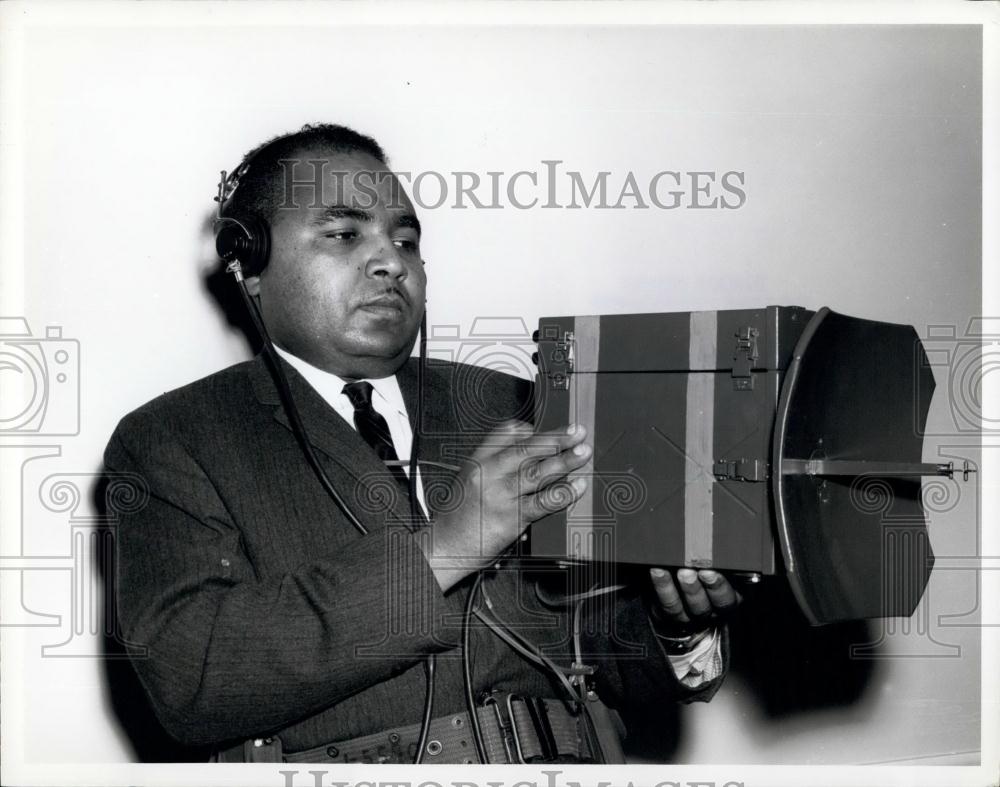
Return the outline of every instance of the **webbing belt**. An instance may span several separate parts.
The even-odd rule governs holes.
[[[567,762],[591,762],[595,760],[588,739],[585,716],[557,700],[509,695],[504,698],[490,697],[477,713],[488,760],[492,764]],[[297,752],[283,752],[278,738],[256,739],[218,753],[215,762],[359,763],[409,763],[414,762],[421,724],[413,724]],[[468,714],[461,712],[432,719],[423,759],[426,764],[480,764]]]

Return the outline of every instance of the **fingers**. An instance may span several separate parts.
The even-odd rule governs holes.
[[[665,618],[670,622],[682,623],[689,623],[690,619],[687,614],[679,592],[669,572],[659,568],[654,568],[650,570],[651,580]]]
[[[677,570],[677,578],[683,600],[689,614],[692,619],[704,618],[710,615],[712,608],[711,602],[704,587],[699,579],[697,571],[685,568]]]
[[[515,467],[519,461],[531,456],[552,455],[582,442],[586,435],[586,431],[581,425],[573,424],[565,428],[535,433],[530,424],[514,419],[505,422],[486,437],[477,452],[480,459],[495,455],[501,455],[502,460]]]
[[[740,603],[741,599],[739,594],[722,574],[712,570],[700,570],[699,578],[715,612],[721,614],[727,613],[733,609]]]
[[[527,525],[547,515],[565,508],[580,498],[588,487],[586,479],[577,477],[571,480],[548,485],[536,492],[521,497],[519,506],[522,519]]]
[[[581,444],[586,436],[585,428],[575,424],[565,429],[555,430],[528,435],[521,435],[521,439],[514,441],[497,452],[496,457],[501,464],[502,471],[512,473],[524,470],[527,462],[536,461],[547,457],[556,456]]]
[[[709,625],[715,617],[730,613],[741,601],[740,595],[723,575],[716,571],[708,569],[698,570],[683,568],[676,571],[676,578],[672,578],[669,571],[654,567],[650,572],[651,581],[662,610],[661,616],[665,621],[681,625]]]
[[[559,481],[569,473],[584,466],[591,459],[592,449],[585,441],[586,429],[579,425],[572,425],[568,428],[526,435],[522,428],[515,423],[491,436],[483,451],[492,451],[486,456],[480,455],[480,461],[491,461],[500,475],[505,477],[510,492],[519,495],[526,495]],[[498,442],[492,442],[495,435]]]
[[[520,494],[528,494],[562,480],[567,474],[584,466],[590,460],[592,453],[591,447],[585,443],[580,443],[562,451],[558,455],[535,460],[528,460],[521,463],[519,472],[516,477]]]
[[[487,436],[474,453],[474,457],[480,460],[497,453],[519,441],[531,436],[533,432],[531,425],[526,422],[516,419],[512,419],[504,422]]]

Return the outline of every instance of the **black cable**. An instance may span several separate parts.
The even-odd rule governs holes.
[[[489,626],[495,635],[501,639],[521,656],[530,662],[540,667],[546,667],[545,662],[530,648],[526,647],[516,640],[499,625],[490,619],[481,609],[477,609],[474,614],[483,624]],[[571,674],[571,670],[566,670],[567,674]]]
[[[619,591],[628,587],[624,584],[620,584],[601,587],[594,587],[587,591],[582,593],[574,593],[559,597],[547,595],[549,594],[542,590],[540,581],[535,581],[535,592],[538,599],[548,606],[557,607],[564,606],[584,600]]]
[[[271,369],[284,408],[293,431],[310,465],[324,489],[333,500],[350,523],[363,535],[368,535],[367,530],[335,488],[316,457],[292,394],[278,355],[268,332],[258,305],[247,289],[239,262],[234,260],[227,269],[233,273],[250,318],[261,340],[265,359]],[[423,309],[419,331],[418,390],[416,413],[410,451],[408,485],[411,519],[414,524],[428,521],[419,507],[417,470],[418,466],[421,414],[427,339],[426,307]],[[426,688],[423,719],[414,764],[421,764],[428,737],[434,702],[436,659],[435,654],[429,654],[425,660]],[[481,732],[473,708],[472,713],[474,729],[478,734],[477,747],[482,752]],[[225,196],[223,186],[220,182],[218,214],[221,220]]]
[[[264,323],[257,304],[248,291],[241,274],[235,277],[251,318],[262,340],[264,355],[272,370],[272,375],[277,385],[280,397],[293,431],[297,438],[308,462],[325,490],[338,506],[344,515],[362,535],[368,535],[367,530],[335,488],[316,457],[294,400],[278,355]]]
[[[479,571],[467,598],[463,620],[462,639],[463,679],[466,702],[476,748],[481,764],[488,764],[486,749],[481,727],[479,722],[473,690],[470,651],[470,635],[473,610],[483,577],[483,573]]]
[[[425,659],[426,688],[423,719],[415,757],[414,764],[421,764],[429,734],[433,706],[435,682],[436,656],[432,654]]]
[[[421,318],[419,348],[417,398],[412,435],[409,465],[408,487],[410,500],[411,522],[425,522],[426,518],[420,508],[418,496],[418,466],[420,425],[422,414],[423,377],[426,354],[426,308]],[[426,677],[426,689],[423,716],[414,764],[421,764],[429,735],[434,700],[436,659],[435,653],[426,657],[425,665]]]
[[[586,678],[580,675],[577,679],[580,706],[583,712],[584,728],[588,740],[588,744],[597,761],[602,763],[606,762],[606,758],[588,697]],[[586,594],[577,594],[583,596],[575,602],[572,619],[574,659],[574,663],[582,665],[582,623],[581,618],[583,606],[586,600]]]
[[[526,656],[531,660],[537,659],[539,664],[549,670],[574,701],[577,697],[577,693],[567,679],[567,674],[576,674],[574,669],[567,670],[560,667],[538,647],[516,632],[496,616],[495,611],[489,617],[478,610],[474,614],[490,628],[493,633],[499,637],[516,651]]]
[[[427,331],[426,326],[426,307],[422,313],[419,337],[419,355],[417,373],[417,404],[415,409],[414,426],[412,433],[411,450],[409,460],[409,474],[408,483],[410,498],[411,518],[416,523],[424,519],[420,511],[417,493],[418,487],[417,481],[420,432],[422,416],[424,373],[426,358]]]
[[[271,370],[292,429],[309,463],[323,487],[355,528],[365,536],[368,532],[335,488],[319,462],[313,450],[293,397],[278,355],[265,325],[258,305],[248,291],[241,272],[236,270],[236,281],[250,317],[261,339],[263,352]],[[423,381],[426,356],[426,308],[421,316],[418,369],[418,402],[410,453],[408,486],[410,499],[411,518],[414,523],[426,520],[419,507],[417,475]],[[435,690],[436,655],[430,653],[425,660],[426,688],[423,719],[414,764],[421,764],[429,733]]]

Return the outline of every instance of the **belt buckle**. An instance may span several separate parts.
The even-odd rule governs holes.
[[[492,705],[496,717],[501,740],[503,744],[508,763],[513,763],[515,762],[511,749],[509,739],[509,733],[513,730],[513,736],[516,746],[517,742],[515,724],[512,717],[509,724],[505,721],[496,697],[490,694],[482,701],[483,707]],[[508,707],[509,705],[509,696],[508,698]]]
[[[542,763],[550,763],[555,761],[557,754],[551,738],[551,732],[546,727],[545,721],[539,716],[539,710],[534,704],[531,699],[514,693],[508,695],[506,701],[511,730],[519,762],[523,764],[528,764],[524,756],[524,750],[521,744],[521,737],[518,732],[517,717],[512,706],[515,700],[523,703],[528,712],[540,750],[540,759]],[[545,712],[543,705],[541,713]]]

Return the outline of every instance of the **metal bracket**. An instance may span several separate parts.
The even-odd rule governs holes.
[[[713,463],[713,474],[720,480],[730,480],[744,482],[764,482],[769,476],[769,468],[767,463],[761,460],[740,458],[736,460],[719,460]]]
[[[739,329],[735,335],[736,340],[733,361],[732,377],[734,390],[753,390],[754,382],[752,371],[755,361],[759,359],[758,342],[759,330],[751,325]]]
[[[935,463],[853,460],[840,460],[820,458],[811,459],[783,459],[781,469],[782,475],[835,476],[915,477],[926,476],[943,476],[952,479],[956,473],[961,473],[964,481],[968,481],[969,474],[977,472],[966,459],[961,469],[956,469],[953,462]]]
[[[551,357],[552,365],[564,368],[558,371],[554,371],[548,375],[551,387],[560,390],[570,390],[570,377],[573,373],[575,360],[575,334],[571,332],[565,332],[561,341],[556,341]]]

